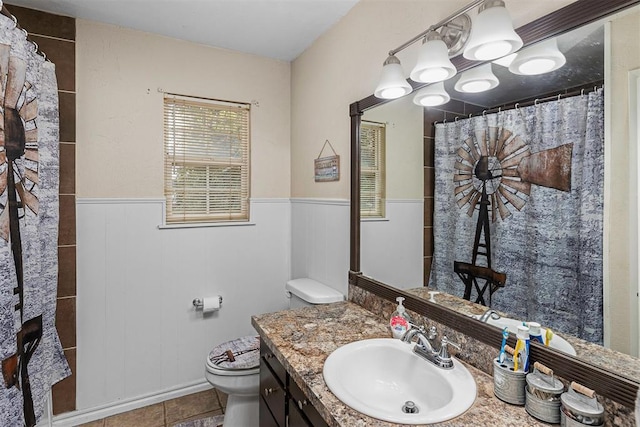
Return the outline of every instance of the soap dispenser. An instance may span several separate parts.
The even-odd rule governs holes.
[[[405,333],[409,330],[410,326],[410,318],[404,307],[402,303],[405,298],[401,297],[397,297],[396,300],[399,303],[396,309],[393,313],[390,320],[390,327],[394,338],[399,339],[403,337]]]

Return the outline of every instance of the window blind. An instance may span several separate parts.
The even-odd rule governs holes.
[[[176,223],[238,221],[249,219],[249,187],[250,105],[215,101],[171,95],[164,95],[164,132],[165,170],[166,223]]]
[[[385,199],[386,195],[385,174],[385,137],[386,131],[385,124],[366,121],[361,122],[361,133],[360,137],[361,145],[360,153],[361,157],[361,218],[383,218],[385,215]]]

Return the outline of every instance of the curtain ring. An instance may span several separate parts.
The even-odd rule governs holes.
[[[469,113],[469,114],[468,118],[472,118],[473,113]]]
[[[35,54],[36,53],[38,53],[39,47],[37,43],[33,41],[29,41],[33,44]]]
[[[558,94],[557,99],[559,102],[561,98],[561,94]]]
[[[16,17],[12,14],[11,13],[11,18],[13,21],[14,25],[13,29],[17,28],[17,22],[18,22]]]
[[[519,103],[516,103],[514,107],[516,111],[517,110],[519,109]]]
[[[443,121],[443,124],[446,124],[447,121],[446,116]]]
[[[22,28],[21,29],[22,33],[23,32],[25,39],[28,37],[28,33],[26,29]]]
[[[501,107],[498,107],[498,109],[497,113],[499,114],[501,111]]]
[[[487,112],[486,108],[484,111],[483,109],[482,116],[485,117],[486,115],[486,110]]]
[[[595,93],[598,89],[598,87],[596,86],[594,86],[594,91]]]
[[[457,115],[454,120],[454,122],[457,122],[459,118]]]
[[[537,106],[538,104],[539,99],[537,97],[534,101],[534,106]]]

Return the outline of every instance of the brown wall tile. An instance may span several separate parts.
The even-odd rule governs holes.
[[[59,144],[60,154],[60,166],[59,189],[59,194],[75,194],[75,185],[76,181],[75,176],[75,144],[63,143]]]
[[[51,61],[55,64],[57,81],[59,90],[71,91],[75,91],[75,42],[70,41],[66,41],[39,36],[29,36],[30,39],[38,44],[40,51],[44,52]]]
[[[75,195],[60,195],[59,210],[60,212],[58,245],[75,245],[76,241],[76,216]]]
[[[425,137],[424,140],[423,153],[424,151],[424,166],[430,167],[434,167],[435,147],[435,140],[432,138]]]
[[[62,346],[65,349],[76,347],[76,297],[69,297],[67,298],[61,298],[57,299],[56,322],[56,326]]]
[[[76,97],[75,93],[59,92],[59,105],[60,127],[60,142],[76,142]]]
[[[433,215],[434,201],[433,197],[425,197],[424,202],[424,225],[425,227],[429,227],[433,225]]]
[[[432,227],[424,227],[424,252],[423,252],[425,257],[434,255],[433,254],[433,232]]]
[[[430,275],[432,261],[432,257],[430,256],[428,257],[424,257],[424,286],[428,286]]]
[[[76,349],[74,348],[63,351],[73,374],[52,387],[53,403],[53,411],[54,415],[75,410],[76,406],[75,402],[76,390],[76,379],[75,375],[76,367]]]
[[[57,296],[59,297],[76,296],[76,247],[73,246],[58,247],[58,287]]]
[[[430,167],[424,167],[424,197],[432,197],[434,194],[434,168]]]
[[[75,18],[52,14],[36,10],[12,5],[11,2],[4,2],[8,9],[18,20],[20,27],[25,29],[31,34],[46,35],[63,39],[71,40],[75,40]]]

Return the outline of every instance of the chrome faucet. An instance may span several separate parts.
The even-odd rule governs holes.
[[[404,334],[401,340],[406,343],[411,343],[413,338],[417,336],[417,342],[413,349],[416,354],[439,367],[445,369],[449,369],[453,368],[453,362],[448,351],[448,345],[454,346],[455,348],[460,349],[459,345],[448,340],[446,336],[443,336],[439,350],[435,349],[432,343],[437,336],[436,328],[433,325],[428,332],[422,327],[411,324],[411,328]]]
[[[497,320],[501,318],[500,314],[499,313],[492,309],[488,309],[487,311],[480,316],[479,320],[482,322],[486,323],[489,319],[490,318],[494,320]]]

